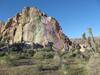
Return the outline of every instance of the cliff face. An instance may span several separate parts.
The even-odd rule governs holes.
[[[32,7],[28,7],[24,9],[23,8],[22,12],[16,14],[16,16],[13,16],[15,17],[9,19],[7,23],[6,21],[6,24],[2,27],[1,32],[2,39],[1,40],[6,42],[10,44],[17,43],[25,42],[26,43],[33,44],[31,43],[36,43],[40,44],[44,46],[49,42],[53,42],[54,43],[54,47],[58,49],[62,49],[69,45],[71,42],[67,36],[65,36],[59,24],[54,18],[50,17],[43,13],[39,10],[36,8]]]
[[[4,29],[4,22],[0,20],[0,41],[2,38],[1,39],[2,34],[2,30]]]

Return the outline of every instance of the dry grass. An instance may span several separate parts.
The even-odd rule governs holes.
[[[0,75],[60,75],[59,72],[55,71],[43,71],[45,72],[41,71],[38,71],[38,67],[37,66],[33,66],[32,65],[28,66],[22,66],[9,68],[4,68],[3,70],[3,67],[0,71]]]

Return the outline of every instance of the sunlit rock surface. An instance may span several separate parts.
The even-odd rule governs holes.
[[[3,27],[5,28],[1,29],[1,34],[2,38],[1,40],[6,42],[10,44],[17,43],[25,42],[26,43],[31,44],[36,43],[40,44],[44,46],[49,42],[53,42],[54,43],[54,47],[55,49],[57,48],[59,50],[63,50],[61,49],[67,48],[67,47],[71,42],[67,36],[66,37],[62,30],[59,24],[55,19],[51,17],[46,15],[46,14],[41,12],[41,11],[34,7],[27,7],[23,9],[22,12],[15,14],[17,15],[9,19]]]

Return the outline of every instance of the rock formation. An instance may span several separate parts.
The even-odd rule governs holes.
[[[4,22],[0,20],[0,41],[1,39],[2,34],[1,36],[2,33],[3,28],[4,30]]]
[[[34,7],[26,7],[26,8],[22,10],[22,12],[15,14],[17,15],[13,17],[8,20],[8,23],[7,21],[1,30],[1,33],[2,39],[0,40],[6,42],[10,44],[17,43],[26,42],[24,43],[30,44],[37,43],[44,46],[47,44],[49,43],[47,42],[52,42],[54,43],[54,47],[56,50],[56,47],[59,51],[59,49],[61,50],[66,48],[67,49],[69,44],[70,46],[71,44],[71,42],[67,36],[66,37],[62,30],[58,22],[53,18],[48,16],[44,13],[41,12],[41,11]]]

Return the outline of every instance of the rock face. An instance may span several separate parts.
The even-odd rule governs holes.
[[[4,22],[2,21],[0,21],[0,41],[2,38],[1,39],[2,34],[2,30],[4,29]]]
[[[4,22],[0,20],[0,34],[2,32],[4,24]]]
[[[47,44],[49,43],[47,42],[53,42],[54,44],[55,49],[58,48],[56,49],[61,49],[61,50],[65,48],[67,48],[68,45],[72,43],[71,42],[67,36],[65,36],[60,26],[59,25],[59,24],[54,18],[50,17],[43,13],[41,11],[34,7],[26,7],[26,8],[22,10],[22,12],[16,14],[16,16],[13,16],[15,17],[9,19],[4,26],[2,30],[1,28],[1,34],[2,38],[1,41],[4,41],[10,44],[17,43],[25,42],[26,43],[31,44],[36,43],[40,44],[44,46]]]

